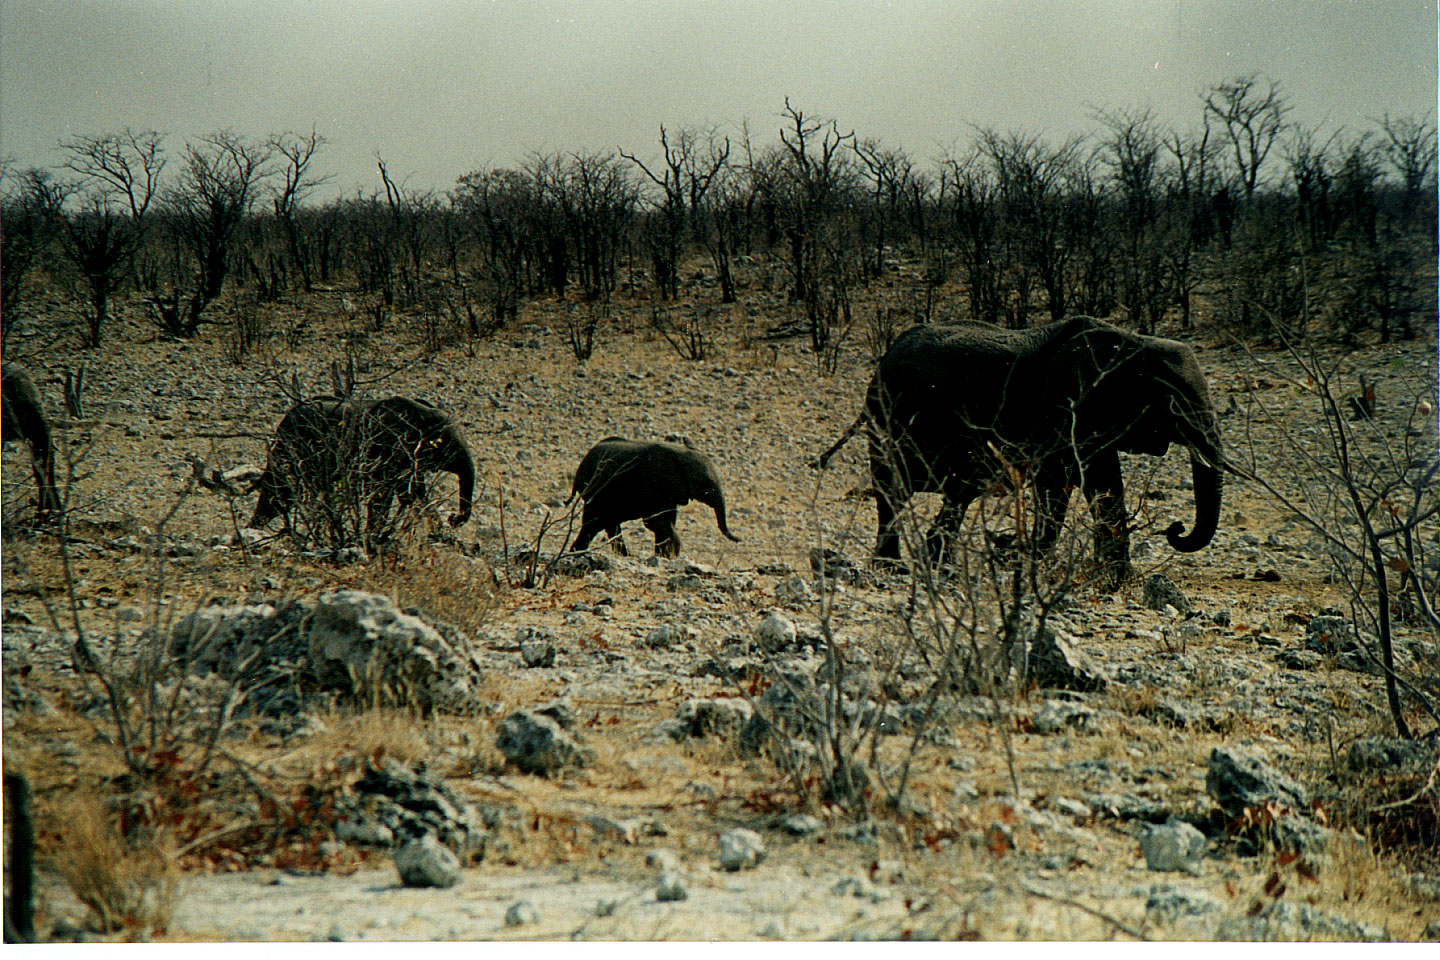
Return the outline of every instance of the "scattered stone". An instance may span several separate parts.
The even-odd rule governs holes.
[[[656,899],[660,902],[674,902],[688,899],[688,887],[682,875],[672,872],[665,872],[659,877],[656,887]]]
[[[1084,733],[1095,732],[1098,728],[1097,715],[1095,710],[1085,705],[1047,699],[1034,714],[1032,722],[1036,732],[1042,735],[1049,735],[1068,730]]]
[[[807,836],[815,833],[823,829],[823,823],[816,817],[806,814],[790,814],[781,818],[778,824],[779,828],[785,832],[795,836]]]
[[[375,846],[390,846],[396,842],[430,834],[459,856],[472,860],[483,857],[489,837],[479,813],[440,779],[429,773],[417,771],[393,758],[382,758],[379,762],[368,762],[360,779],[354,783],[350,791],[337,800],[337,838],[345,842]]]
[[[1173,818],[1163,825],[1150,827],[1141,834],[1139,844],[1149,869],[1153,871],[1183,871],[1197,876],[1200,871],[1200,860],[1206,849],[1206,840],[1203,834],[1189,823]]]
[[[1389,938],[1384,929],[1370,924],[1358,923],[1304,904],[1296,904],[1283,900],[1274,900],[1252,915],[1230,918],[1222,922],[1215,931],[1213,939],[1223,941],[1307,941],[1316,939],[1373,942],[1387,942]]]
[[[1347,755],[1347,762],[1350,768],[1357,772],[1399,773],[1410,769],[1433,765],[1436,759],[1436,747],[1422,741],[1387,738],[1365,738],[1352,744]]]
[[[798,575],[794,575],[776,583],[775,592],[777,601],[786,607],[799,607],[813,602],[816,598],[815,592],[804,578]]]
[[[431,835],[427,834],[422,837],[408,841],[392,856],[403,885],[409,887],[427,887],[446,888],[454,886],[460,879],[460,865],[454,854]]]
[[[1257,756],[1239,748],[1221,747],[1211,751],[1206,779],[1206,790],[1212,798],[1231,818],[1242,815],[1246,807],[1258,807],[1269,801],[1276,801],[1295,810],[1307,809],[1307,796],[1304,788]]]
[[[1310,650],[1304,649],[1287,648],[1278,652],[1275,657],[1277,664],[1284,668],[1294,670],[1313,670],[1319,667],[1323,662],[1323,658],[1320,654]]]
[[[748,701],[737,698],[706,698],[683,701],[678,708],[674,724],[666,729],[669,735],[676,740],[734,733],[740,731],[753,715],[753,708]]]
[[[1169,577],[1157,573],[1147,579],[1143,588],[1144,603],[1147,608],[1163,612],[1167,606],[1173,607],[1181,616],[1192,613],[1192,607],[1182,591]]]
[[[1149,891],[1145,907],[1147,919],[1161,924],[1172,924],[1182,917],[1198,917],[1224,912],[1224,903],[1204,891],[1182,889],[1166,886],[1152,886]]]
[[[691,645],[698,641],[699,635],[695,628],[687,625],[673,624],[663,624],[650,632],[643,642],[644,646],[654,649],[668,649],[678,644]]]
[[[1070,816],[1078,822],[1086,822],[1093,816],[1093,812],[1089,806],[1072,798],[1060,796],[1051,798],[1050,803],[1057,810]]]
[[[1086,796],[1085,801],[1094,811],[1096,815],[1103,815],[1122,820],[1139,820],[1151,823],[1160,823],[1169,818],[1169,812],[1160,804],[1142,797],[1126,793],[1094,793]]]
[[[1037,686],[1086,692],[1104,690],[1110,680],[1106,672],[1074,647],[1074,639],[1051,627],[1047,628],[1031,638],[1028,653],[1028,660],[1031,678]]]
[[[538,923],[539,919],[538,911],[530,901],[523,900],[511,905],[507,910],[504,919],[506,926],[515,927]]]
[[[770,612],[765,615],[757,629],[757,640],[761,649],[770,652],[776,652],[794,643],[797,635],[797,628],[793,621],[781,614]]]
[[[728,871],[734,871],[753,868],[766,857],[766,850],[762,837],[753,830],[738,828],[720,835],[718,839],[720,867]]]
[[[562,730],[559,724],[550,717],[522,709],[514,712],[501,723],[496,745],[508,761],[524,772],[550,776],[567,767],[583,767],[591,761],[591,751]]]

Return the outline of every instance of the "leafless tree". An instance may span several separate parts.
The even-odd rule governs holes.
[[[0,244],[0,326],[0,351],[10,357],[10,336],[15,327],[24,279],[32,267],[43,260],[43,255],[60,231],[63,204],[68,191],[64,185],[55,182],[47,171],[37,168],[15,172],[9,163],[0,163]]]
[[[1409,117],[1391,118],[1387,112],[1381,123],[1386,139],[1381,151],[1400,177],[1408,202],[1419,198],[1435,169],[1437,160],[1437,132],[1434,120],[1419,120]]]
[[[692,229],[702,203],[716,177],[729,160],[729,140],[718,148],[712,131],[706,151],[700,130],[684,126],[672,140],[663,123],[660,127],[661,163],[657,164],[658,174],[634,155],[621,150],[620,156],[636,165],[662,193],[654,205],[657,221],[648,233],[649,244],[656,282],[662,299],[678,297],[679,262],[684,242]]]
[[[1206,117],[1214,117],[1222,124],[1229,143],[1238,178],[1247,199],[1254,195],[1264,162],[1285,126],[1284,116],[1290,109],[1278,82],[1250,74],[1218,84],[1202,95]]]
[[[201,325],[204,311],[223,291],[238,234],[269,171],[273,151],[269,143],[256,143],[230,131],[221,131],[187,144],[179,181],[168,190],[165,199],[175,243],[182,254],[188,257],[192,277],[176,277],[169,298],[157,297],[153,302],[162,327],[171,336],[192,337]],[[182,293],[181,284],[189,285],[189,293]]]
[[[303,233],[302,223],[298,215],[301,206],[315,189],[330,180],[330,176],[316,176],[312,169],[315,153],[328,142],[312,128],[309,134],[286,133],[269,137],[267,145],[281,161],[277,174],[277,182],[272,203],[276,217],[283,229],[291,260],[307,293],[312,290],[315,256],[314,241]]]
[[[78,176],[71,192],[79,208],[64,218],[67,251],[87,288],[88,303],[82,312],[87,326],[87,344],[99,347],[108,321],[111,297],[123,283],[142,240],[151,205],[157,193],[166,158],[163,153],[163,136],[153,131],[136,132],[127,128],[119,133],[71,138],[60,143],[68,156],[63,168]]]

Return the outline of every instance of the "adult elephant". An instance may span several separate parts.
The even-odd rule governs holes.
[[[675,529],[678,507],[695,499],[713,508],[719,530],[732,541],[740,542],[727,528],[725,502],[718,475],[710,458],[694,448],[688,439],[680,443],[638,441],[612,436],[597,442],[585,455],[575,471],[569,504],[578,496],[585,500],[581,527],[571,549],[583,552],[598,533],[604,529],[622,554],[627,553],[620,532],[624,521],[639,519],[655,534],[655,553],[660,556],[679,556],[681,541]]]
[[[1012,330],[981,324],[915,327],[898,338],[881,360],[869,386],[863,413],[819,460],[821,468],[857,431],[867,430],[878,517],[876,557],[899,560],[896,514],[915,492],[939,492],[945,497],[926,542],[931,558],[943,557],[969,503],[998,479],[1009,478],[1016,469],[1031,479],[1037,492],[1035,543],[1046,550],[1056,542],[1073,486],[1081,486],[1096,518],[1095,550],[1112,587],[1129,574],[1128,522],[1119,452],[1163,455],[1173,442],[1190,450],[1197,514],[1190,534],[1176,521],[1164,533],[1171,547],[1186,553],[1208,546],[1217,528],[1222,493],[1222,454],[1218,420],[1194,351],[1179,341],[1136,335],[1095,319],[1079,317],[1037,328]]]
[[[378,531],[397,496],[404,507],[426,498],[425,473],[434,472],[454,473],[459,485],[458,511],[449,521],[456,528],[469,520],[473,505],[475,466],[464,431],[447,413],[424,401],[397,396],[365,403],[345,402],[332,396],[294,404],[277,427],[265,471],[258,483],[260,495],[248,527],[262,528],[305,497],[326,498],[336,489],[366,503],[368,528]]]
[[[62,510],[54,473],[54,453],[49,426],[39,390],[29,375],[17,366],[7,364],[0,368],[0,424],[0,439],[6,441],[23,440],[28,443],[32,457],[32,470],[37,488],[39,515],[43,518],[58,516]]]

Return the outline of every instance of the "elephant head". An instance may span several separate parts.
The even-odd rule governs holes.
[[[1173,522],[1164,532],[1169,545],[1180,552],[1195,552],[1209,545],[1217,529],[1223,492],[1223,454],[1217,415],[1196,356],[1187,345],[1172,340],[1134,335],[1106,325],[1095,324],[1087,349],[1095,364],[1088,375],[1094,376],[1095,389],[1078,403],[1079,431],[1126,452],[1162,456],[1173,442],[1186,448],[1190,455],[1196,511],[1195,525],[1187,535],[1182,522]]]
[[[54,456],[49,425],[45,416],[41,395],[33,380],[20,368],[6,364],[0,372],[0,382],[3,386],[3,435],[4,441],[24,439],[30,447],[32,456],[32,469],[37,487],[39,513],[43,517],[57,517],[61,511],[60,499],[54,475]]]
[[[475,465],[464,430],[447,414],[428,402],[402,397],[391,397],[374,402],[360,414],[365,446],[364,454],[386,496],[398,492],[403,503],[411,502],[423,492],[422,478],[426,472],[447,472],[456,476],[458,485],[458,509],[448,522],[455,527],[463,525],[471,517],[476,476]]]
[[[689,454],[680,461],[682,469],[688,481],[688,499],[703,503],[714,511],[719,532],[735,543],[741,541],[728,530],[726,518],[726,505],[717,472],[710,458],[696,450],[686,440],[684,447]]]

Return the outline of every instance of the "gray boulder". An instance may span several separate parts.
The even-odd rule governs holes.
[[[425,711],[470,712],[483,705],[477,691],[482,675],[479,661],[457,634],[448,637],[419,617],[400,611],[388,597],[347,589],[319,595],[311,613],[307,633],[309,665],[323,685],[356,693],[365,692],[382,700],[418,707]]]
[[[496,745],[508,761],[524,772],[551,776],[567,767],[583,767],[592,760],[592,752],[572,737],[551,717],[522,709],[514,712],[501,723]]]
[[[766,857],[766,849],[762,837],[753,830],[738,828],[720,835],[718,839],[719,851],[719,866],[728,871],[737,871],[743,869],[751,869]]]
[[[1200,871],[1200,861],[1206,849],[1206,840],[1203,834],[1189,823],[1171,818],[1166,824],[1148,828],[1140,836],[1140,848],[1149,869],[1155,871],[1183,871],[1196,876]]]
[[[1144,605],[1150,609],[1163,612],[1166,606],[1173,607],[1180,615],[1192,613],[1192,607],[1182,591],[1170,578],[1162,574],[1154,574],[1146,580],[1143,589]]]
[[[1107,673],[1087,656],[1075,648],[1073,639],[1060,631],[1048,627],[1031,636],[1028,653],[1030,677],[1037,686],[1080,691],[1101,691],[1110,683]]]
[[[1308,801],[1305,789],[1295,781],[1271,766],[1260,757],[1239,748],[1221,747],[1213,750],[1210,755],[1205,788],[1214,801],[1231,817],[1240,816],[1247,807],[1258,807],[1269,801],[1275,801],[1298,811],[1306,809]]]
[[[431,835],[427,834],[417,839],[412,839],[395,852],[393,859],[403,885],[409,887],[427,887],[446,888],[454,886],[460,879],[460,865],[454,854]]]

